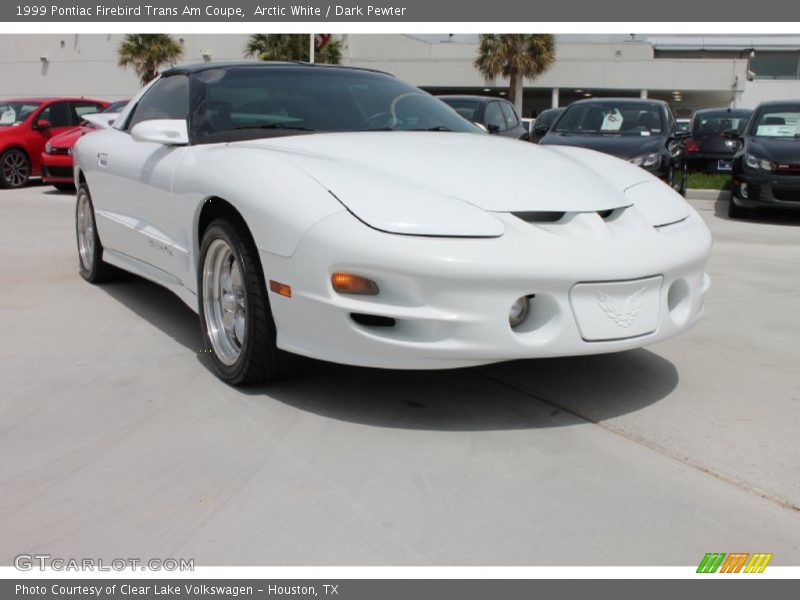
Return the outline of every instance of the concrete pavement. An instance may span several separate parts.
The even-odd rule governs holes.
[[[732,223],[712,201],[694,202],[715,233],[716,244],[710,267],[712,286],[704,319],[689,334],[649,348],[615,355],[517,362],[448,372],[393,372],[313,362],[293,381],[247,390],[232,389],[214,378],[202,353],[197,317],[170,293],[132,276],[97,288],[77,276],[72,197],[40,186],[0,193],[0,517],[0,564],[10,564],[16,554],[42,552],[64,557],[193,557],[198,565],[424,565],[691,565],[709,551],[773,551],[773,564],[800,564],[800,369],[800,216],[785,215]]]

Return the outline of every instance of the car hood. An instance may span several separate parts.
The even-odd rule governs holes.
[[[73,129],[68,130],[50,138],[49,143],[53,148],[68,148],[74,146],[78,139],[87,133],[94,131],[94,128],[84,126],[80,126]]]
[[[607,134],[597,135],[584,135],[550,132],[539,143],[543,145],[556,145],[575,146],[590,149],[624,159],[628,159],[633,157],[658,151],[664,146],[663,138],[659,136],[643,136]]]
[[[784,139],[779,139],[751,138],[748,145],[748,151],[760,157],[777,163],[796,164],[800,163],[800,140],[790,138]]]
[[[548,212],[579,212],[602,211],[641,203],[646,217],[655,225],[685,218],[689,209],[679,196],[642,169],[600,153],[576,148],[545,147],[495,136],[442,132],[373,132],[302,135],[241,142],[235,144],[277,153],[316,180],[357,217],[374,228],[389,232],[419,235],[499,236],[505,227],[492,213],[543,211]],[[644,182],[658,182],[660,194],[641,200],[633,200],[626,190]]]

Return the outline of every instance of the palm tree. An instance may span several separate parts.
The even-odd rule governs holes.
[[[173,64],[183,56],[183,47],[168,34],[126,34],[118,49],[118,64],[123,67],[132,66],[144,86],[158,76],[160,67],[165,64]]]
[[[244,52],[246,57],[254,57],[260,60],[298,61],[309,61],[309,34],[252,34],[245,45]],[[342,57],[342,41],[332,36],[323,49],[315,51],[315,63],[340,64]]]
[[[515,105],[520,114],[522,106],[522,77],[534,79],[549,69],[555,59],[555,43],[553,34],[481,34],[477,57],[474,62],[474,66],[487,78],[493,78],[500,74],[509,80],[509,89],[508,96]]]

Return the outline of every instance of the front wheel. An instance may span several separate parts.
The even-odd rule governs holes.
[[[682,180],[680,186],[678,190],[679,194],[685,198],[687,194],[688,180],[688,168],[685,164],[682,171]]]
[[[731,196],[728,206],[728,217],[732,219],[737,219],[746,217],[750,214],[750,210],[737,205],[734,201],[733,196]]]
[[[26,185],[31,175],[31,164],[29,159],[25,152],[19,149],[10,149],[3,153],[2,157],[0,157],[0,164],[2,167],[2,178],[0,182],[4,188],[19,188]]]
[[[91,283],[98,283],[108,279],[113,272],[113,267],[102,261],[103,249],[96,228],[94,210],[90,194],[86,185],[82,184],[76,194],[76,233],[79,263],[79,273],[83,278]]]
[[[216,220],[210,224],[202,238],[198,274],[199,309],[203,338],[212,360],[214,368],[221,379],[233,385],[249,385],[261,383],[287,375],[292,361],[292,356],[276,347],[277,334],[256,249],[244,232],[225,220]]]

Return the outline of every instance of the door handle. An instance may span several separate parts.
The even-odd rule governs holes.
[[[108,155],[105,153],[99,153],[98,156],[98,165],[101,167],[107,167],[108,161]]]

